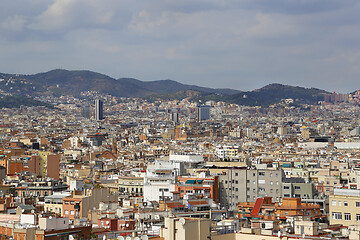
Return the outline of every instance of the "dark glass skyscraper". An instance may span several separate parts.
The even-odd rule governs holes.
[[[103,115],[103,103],[100,99],[96,99],[95,102],[95,119],[98,121],[102,120],[104,118]]]

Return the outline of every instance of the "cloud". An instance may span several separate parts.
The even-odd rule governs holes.
[[[127,18],[131,18],[127,11],[123,10],[123,4],[118,4],[117,1],[109,0],[102,1],[98,0],[55,0],[48,8],[39,15],[35,17],[33,22],[29,24],[29,28],[38,31],[57,33],[56,32],[64,33],[78,29],[116,29],[120,27],[124,27],[127,23]]]
[[[26,0],[20,1],[4,0],[0,13],[0,59],[3,71],[18,73],[32,73],[49,70],[53,68],[86,69],[97,71],[116,77],[134,77],[146,80],[161,79],[172,79],[187,83],[213,87],[228,87],[245,90],[254,89],[273,82],[323,88],[330,90],[349,91],[360,88],[357,80],[359,75],[360,35],[358,28],[360,21],[360,2],[352,0],[272,0],[184,0],[180,1],[158,0],[147,1],[115,0]]]
[[[23,16],[16,15],[6,18],[1,24],[1,28],[5,30],[15,31],[19,31],[23,30],[25,22],[25,20]]]

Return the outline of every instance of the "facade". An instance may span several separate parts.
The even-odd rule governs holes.
[[[218,158],[223,159],[233,159],[237,156],[238,156],[240,148],[239,146],[217,146],[215,152],[215,154]]]
[[[218,176],[208,177],[203,178],[191,177],[182,177],[178,176],[177,182],[174,190],[180,194],[180,198],[185,199],[207,198],[211,198],[216,202],[220,201],[219,200],[218,181]]]
[[[39,175],[42,177],[50,177],[55,179],[59,179],[60,163],[60,155],[53,154],[52,152],[48,151],[40,151],[39,154]],[[35,169],[37,166],[37,158],[33,159],[35,165]]]
[[[330,224],[341,224],[345,226],[358,225],[360,224],[360,190],[346,189],[334,189],[334,194],[329,196],[329,220]]]
[[[55,193],[55,192],[59,192],[67,190],[68,186],[60,181],[54,181],[56,180],[50,181],[43,180],[41,181],[27,182],[19,184],[15,189],[17,196],[22,197],[33,197],[31,196],[43,197],[51,195]]]
[[[163,232],[161,232],[163,238],[167,240],[174,240],[178,239],[189,240],[205,240],[209,239],[210,233],[209,228],[210,230],[210,219],[205,219],[197,218],[199,219],[189,218],[165,218],[165,228]]]
[[[313,199],[315,195],[316,192],[314,183],[296,182],[283,182],[282,185],[282,197],[285,198],[293,197],[297,198],[306,199]]]
[[[117,195],[111,195],[109,189],[105,188],[96,188],[98,189],[93,189],[85,195],[80,191],[78,195],[76,191],[74,191],[71,196],[65,197],[63,199],[63,217],[67,217],[71,220],[74,220],[76,218],[80,218],[87,217],[90,209],[97,208],[99,207],[100,202],[114,201],[117,200]]]
[[[61,216],[63,212],[63,198],[68,197],[72,194],[68,193],[57,193],[59,194],[55,194],[48,196],[46,196],[44,202],[44,211],[47,212],[52,212],[60,215]]]
[[[234,211],[237,207],[238,202],[250,202],[255,201],[259,197],[272,197],[273,201],[279,201],[281,197],[282,183],[283,178],[284,180],[284,173],[282,170],[272,169],[237,169],[234,168],[226,170],[225,174],[219,176],[219,185],[220,203],[222,207],[229,208]]]
[[[205,121],[210,119],[210,106],[204,105],[200,106],[198,106],[197,113],[197,117],[198,121]]]
[[[159,161],[161,160],[153,162],[155,163],[147,167],[146,175],[144,179],[144,202],[157,201],[164,200],[164,199],[168,200],[172,199],[172,192],[175,191],[175,183],[177,174],[177,170],[171,162],[167,161]]]
[[[143,177],[127,176],[120,176],[118,179],[118,189],[121,194],[125,194],[129,196],[142,196],[143,194],[144,179]]]

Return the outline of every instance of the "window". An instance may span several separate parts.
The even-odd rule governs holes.
[[[360,202],[356,202],[356,207],[360,207]]]
[[[265,172],[259,172],[259,176],[265,176]]]
[[[356,214],[356,221],[359,222],[360,220],[360,214]]]
[[[270,185],[273,185],[273,181],[270,181]]]
[[[347,207],[348,206],[348,202],[346,201],[344,201],[344,206]]]
[[[238,173],[235,173],[235,176],[238,176]]]
[[[344,220],[349,221],[351,220],[351,214],[349,213],[344,213]]]
[[[299,194],[295,194],[295,196],[294,194],[295,198],[301,198],[301,195]]]
[[[237,181],[236,179],[235,184],[238,184],[238,180]]]
[[[339,200],[338,205],[341,206],[342,204],[341,200],[340,202]]]
[[[284,197],[290,197],[290,194],[284,194]]]
[[[290,189],[290,187],[288,186],[284,186],[284,189]]]
[[[299,186],[295,186],[294,188],[299,190],[300,189],[302,188]]]
[[[68,215],[69,214],[69,210],[65,210],[65,215]]]
[[[70,213],[72,214],[70,215],[75,215],[75,211],[73,210],[72,209]]]
[[[336,206],[336,200],[332,200],[332,206]]]
[[[335,220],[341,220],[342,218],[342,213],[340,212],[333,212],[332,214],[332,218]]]
[[[259,188],[259,192],[265,192],[265,188]]]

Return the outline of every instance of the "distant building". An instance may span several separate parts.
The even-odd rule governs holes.
[[[82,117],[89,119],[90,119],[90,114],[91,116],[90,112],[91,114],[90,107],[91,106],[84,106],[82,109],[81,113]]]
[[[96,121],[99,121],[104,119],[103,114],[103,103],[100,99],[96,99],[95,102],[95,117]]]
[[[179,123],[179,113],[177,112],[172,112],[171,115],[171,121],[173,121],[175,123]]]
[[[210,106],[204,105],[200,106],[198,106],[197,113],[197,117],[198,121],[205,121],[210,119]]]

